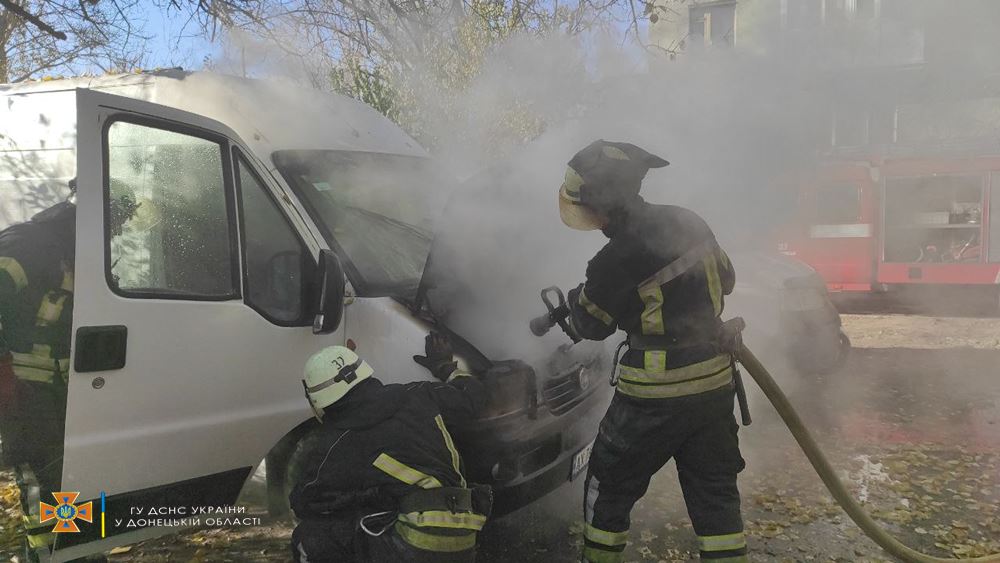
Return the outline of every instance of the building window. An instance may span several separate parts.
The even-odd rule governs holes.
[[[708,46],[715,45],[722,45],[731,46],[735,44],[736,15],[736,8],[737,4],[735,0],[722,0],[692,5],[689,12],[690,16],[689,32],[691,44]]]

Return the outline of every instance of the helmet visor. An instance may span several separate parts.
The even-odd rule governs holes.
[[[565,188],[560,190],[559,201],[559,206],[560,216],[564,224],[572,229],[584,231],[598,230],[604,227],[605,219],[603,215],[578,201],[573,199],[566,194]]]

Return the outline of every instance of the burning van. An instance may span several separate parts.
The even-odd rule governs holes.
[[[440,174],[417,143],[373,109],[346,98],[274,84],[199,73],[171,72],[52,81],[0,88],[0,226],[8,226],[72,195],[77,204],[75,295],[61,487],[100,507],[106,526],[81,524],[81,533],[58,535],[53,561],[65,561],[165,533],[164,527],[119,525],[137,507],[165,509],[232,505],[250,476],[265,457],[272,509],[287,509],[285,490],[295,478],[315,423],[299,382],[306,358],[332,344],[355,346],[386,383],[403,383],[431,377],[411,360],[434,326],[450,335],[463,366],[483,376],[491,393],[490,407],[478,424],[458,431],[470,481],[494,485],[500,512],[527,504],[581,473],[611,388],[600,381],[611,367],[603,345],[566,347],[562,339],[517,341],[533,314],[508,322],[502,303],[474,311],[459,300],[440,301],[441,286],[425,279],[424,270],[433,249],[435,224],[454,182]],[[121,227],[109,228],[114,202],[128,201],[133,211]],[[537,292],[533,292],[527,307],[538,313]]]

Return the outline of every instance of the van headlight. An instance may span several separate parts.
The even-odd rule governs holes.
[[[536,377],[534,369],[526,363],[515,360],[495,362],[493,366],[483,374],[482,380],[487,389],[489,399],[485,411],[479,418],[490,419],[527,411],[532,416],[537,408],[537,394]]]

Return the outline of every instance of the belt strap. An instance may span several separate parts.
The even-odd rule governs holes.
[[[632,350],[647,351],[651,350],[664,351],[676,351],[701,348],[708,346],[719,347],[715,341],[702,342],[691,344],[682,344],[674,337],[663,335],[652,335],[628,334],[628,347]]]
[[[437,488],[420,490],[409,494],[401,499],[399,503],[399,512],[404,513],[434,511],[473,512],[472,489],[457,487],[439,487]]]

